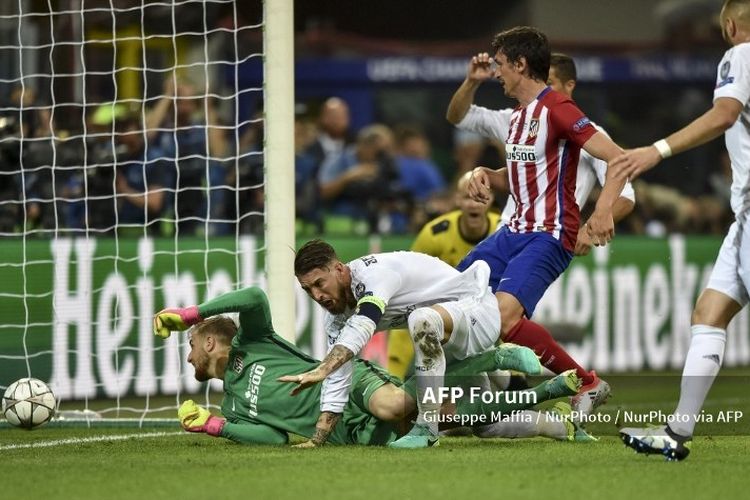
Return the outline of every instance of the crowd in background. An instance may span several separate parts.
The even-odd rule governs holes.
[[[15,88],[0,118],[0,233],[25,231],[33,235],[62,230],[89,231],[99,236],[118,235],[222,235],[263,232],[263,111],[258,111],[239,132],[228,125],[212,99],[205,99],[186,81],[176,85],[168,78],[161,97],[146,107],[129,108],[123,104],[102,105],[87,111],[85,131],[57,130],[49,108],[37,105],[32,88]],[[503,167],[503,145],[456,129],[449,161],[434,162],[431,142],[420,124],[372,124],[355,131],[351,127],[351,111],[345,100],[333,97],[314,103],[298,104],[295,123],[295,178],[298,230],[310,234],[415,234],[425,222],[453,208],[455,179],[478,165]],[[683,194],[677,187],[636,180],[636,210],[620,224],[619,232],[660,237],[672,232],[721,234],[730,222],[729,193],[731,174],[728,157],[723,153],[700,196]],[[496,197],[496,209],[501,210],[507,197],[501,194]]]

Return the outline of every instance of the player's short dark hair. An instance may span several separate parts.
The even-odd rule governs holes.
[[[496,34],[492,42],[493,53],[499,52],[505,55],[509,62],[514,63],[520,62],[521,58],[525,58],[529,71],[529,76],[533,79],[546,82],[548,77],[551,53],[549,42],[545,34],[536,28],[525,26],[518,26]]]
[[[238,330],[237,326],[233,320],[226,316],[218,315],[209,318],[199,323],[191,329],[190,333],[193,337],[197,336],[202,337],[205,335],[210,334],[222,344],[227,346],[231,345],[232,338],[235,336]]]
[[[300,276],[319,268],[327,268],[333,261],[338,260],[335,250],[331,245],[320,239],[314,239],[304,244],[296,253],[294,264],[294,271],[296,276]]]
[[[560,53],[552,53],[550,61],[550,66],[554,68],[557,76],[563,84],[569,81],[573,80],[573,81],[577,80],[577,72],[574,60],[568,55]]]

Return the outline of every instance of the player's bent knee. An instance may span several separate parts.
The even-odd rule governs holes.
[[[505,292],[498,292],[496,295],[498,300],[498,304],[501,320],[501,330],[502,334],[505,334],[512,329],[523,316],[524,312],[524,308],[517,298],[510,294]]]
[[[691,317],[691,324],[696,325],[706,325],[726,329],[732,318],[741,310],[742,306],[725,294],[707,288],[699,297],[697,301]]]
[[[377,389],[370,398],[368,406],[371,413],[380,420],[389,421],[398,421],[403,419],[412,413],[415,407],[415,403],[411,397],[401,389],[392,384],[388,383]]]
[[[436,340],[441,341],[444,331],[444,321],[440,314],[434,309],[427,307],[423,307],[415,310],[408,316],[408,326],[411,337],[414,341],[415,345],[419,345],[423,339]]]

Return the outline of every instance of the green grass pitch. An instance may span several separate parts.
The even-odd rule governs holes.
[[[608,499],[631,498],[746,498],[750,487],[750,431],[750,401],[747,371],[726,371],[713,388],[706,406],[707,413],[717,414],[721,410],[743,411],[744,417],[737,423],[699,423],[690,458],[680,463],[665,462],[661,456],[639,456],[619,443],[614,423],[589,423],[589,429],[602,436],[600,442],[588,444],[564,443],[537,438],[529,440],[442,438],[440,448],[407,451],[352,446],[302,450],[285,447],[242,447],[225,440],[180,432],[177,426],[145,429],[44,427],[30,432],[0,427],[0,456],[2,460],[2,498],[204,499],[213,497],[259,499],[379,499],[604,498]],[[672,410],[679,386],[678,376],[658,375],[663,384],[654,384],[651,376],[612,377],[614,396],[602,411],[611,418],[619,411]]]

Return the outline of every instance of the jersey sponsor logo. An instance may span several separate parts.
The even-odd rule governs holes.
[[[373,264],[377,263],[377,259],[374,256],[370,255],[371,256],[366,256],[361,258],[362,262],[364,263],[366,267],[368,267],[372,264]]]
[[[572,128],[575,132],[579,132],[585,127],[591,123],[589,119],[589,118],[584,116],[574,123]]]
[[[536,162],[535,145],[525,145],[506,143],[506,161],[523,162]]]
[[[529,127],[529,132],[528,136],[529,138],[533,138],[537,136],[539,129],[539,122],[538,118],[533,118],[530,120]]]
[[[244,361],[242,357],[238,355],[236,355],[233,360],[232,364],[232,368],[235,373],[240,374],[242,371],[244,367]]]
[[[252,417],[257,417],[258,413],[258,401],[260,390],[260,386],[263,374],[266,370],[266,366],[256,363],[251,368],[248,380],[248,386],[244,395],[248,402],[248,415]]]

